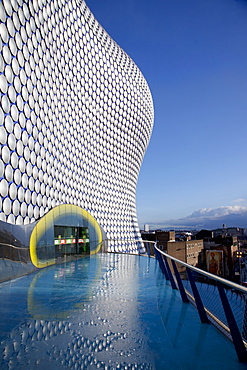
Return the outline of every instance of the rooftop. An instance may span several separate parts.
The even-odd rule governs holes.
[[[182,302],[179,291],[171,289],[170,283],[165,280],[156,259],[142,256],[121,254],[100,254],[60,265],[54,265],[14,280],[0,284],[1,313],[0,322],[0,369],[45,369],[99,369],[210,369],[246,369],[246,365],[238,361],[233,344],[210,324],[201,324],[197,310],[191,305]]]

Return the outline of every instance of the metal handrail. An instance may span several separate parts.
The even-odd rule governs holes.
[[[12,244],[5,243],[1,243],[0,241],[0,247],[1,245],[11,247],[17,249],[29,250],[29,247],[22,246],[20,247],[21,246],[16,246]]]
[[[28,263],[30,260],[29,248],[28,248],[24,246],[17,246],[12,244],[0,242],[0,259],[2,260],[6,260],[15,262]]]

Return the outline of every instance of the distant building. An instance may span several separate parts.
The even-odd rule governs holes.
[[[149,225],[147,224],[144,225],[144,230],[145,232],[149,232]]]
[[[199,231],[196,235],[196,239],[203,239],[204,241],[209,240],[211,240],[214,236],[214,232],[211,230],[207,230],[203,229]]]
[[[156,241],[156,232],[154,231],[142,231],[141,229],[141,234],[142,240],[147,241]]]
[[[167,246],[166,253],[176,258],[193,266],[197,266],[199,267],[203,261],[203,252],[202,254],[203,248],[203,240],[191,240],[187,241],[171,241],[167,242]]]
[[[162,250],[167,250],[167,243],[170,242],[175,242],[175,231],[166,231],[158,230],[157,229],[156,234],[157,247],[161,249]]]
[[[175,240],[178,241],[185,241],[189,240],[194,239],[194,237],[192,233],[187,231],[181,230],[183,231],[179,230],[181,231],[176,231],[175,236]]]
[[[150,232],[141,232],[142,240],[155,241],[158,248],[164,251],[174,257],[182,261],[192,265],[197,266],[201,265],[202,261],[203,240],[188,240],[176,241],[175,236],[175,231],[170,231],[157,230]],[[190,236],[187,237],[190,238]]]
[[[219,236],[213,238],[213,242],[214,242],[216,247],[214,248],[211,244],[211,249],[215,249],[219,251],[223,251],[223,276],[227,278],[232,278],[234,274],[234,263],[236,252],[238,249],[238,242],[237,237],[219,235]]]
[[[222,228],[223,229],[209,230],[202,230],[196,234],[196,238],[203,239],[205,253],[204,258],[205,263],[203,267],[205,270],[209,271],[209,260],[211,255],[210,252],[217,251],[217,252],[222,251],[222,257],[220,253],[215,253],[214,257],[217,256],[220,261],[221,267],[217,270],[217,274],[226,277],[224,278],[232,279],[234,276],[234,263],[236,258],[235,256],[238,249],[238,236],[230,236],[229,234],[231,231],[233,234],[241,231],[236,228],[229,228],[229,232],[228,234],[228,229]]]
[[[220,228],[213,230],[214,236],[224,235],[227,236],[234,236],[241,237],[245,235],[245,230],[247,229],[236,227],[230,227],[226,228]]]

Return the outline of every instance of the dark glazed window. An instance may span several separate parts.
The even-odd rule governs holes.
[[[61,257],[65,255],[78,254],[89,254],[90,252],[89,230],[85,227],[64,226],[60,226],[54,225],[54,242],[56,254],[56,257]]]

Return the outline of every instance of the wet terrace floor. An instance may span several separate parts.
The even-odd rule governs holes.
[[[232,343],[220,333],[210,324],[201,324],[196,309],[189,304],[182,303],[179,292],[171,289],[170,284],[166,282],[155,259],[141,256],[118,254],[100,254],[71,262],[49,267],[17,279],[0,284],[0,369],[109,369],[155,369],[159,370],[172,369],[219,369],[230,370],[247,369],[246,364],[239,363]]]

